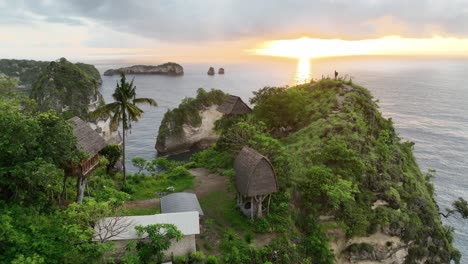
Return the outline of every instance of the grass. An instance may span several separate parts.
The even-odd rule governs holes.
[[[204,229],[198,240],[198,245],[202,251],[207,254],[216,255],[220,253],[220,245],[227,233],[236,233],[239,237],[243,237],[246,234],[253,234],[253,224],[249,219],[249,218],[243,215],[236,206],[235,199],[231,193],[217,191],[210,193],[200,199],[200,203],[205,215],[203,219],[204,223]],[[254,239],[254,235],[252,235],[252,240]]]
[[[231,229],[235,230],[239,232],[247,232],[252,231],[252,225],[250,220],[240,212],[236,206],[234,198],[224,192],[213,192],[200,199],[200,203],[205,213],[205,219],[211,218],[215,227],[221,230]]]
[[[194,177],[191,176],[182,178],[175,180],[169,180],[167,179],[149,176],[133,176],[128,178],[128,191],[131,196],[131,200],[141,200],[154,198],[158,192],[168,192],[167,187],[174,186],[174,192],[178,192],[183,191],[187,189],[193,188],[194,184]]]
[[[144,215],[148,215],[159,214],[160,212],[160,208],[156,207],[157,208],[125,208],[123,212],[123,215],[130,216]]]

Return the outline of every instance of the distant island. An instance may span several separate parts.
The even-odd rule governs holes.
[[[143,74],[166,75],[172,75],[176,76],[185,74],[182,66],[176,63],[169,62],[157,66],[147,65],[136,65],[128,67],[125,67],[117,69],[110,69],[105,71],[103,75],[108,76],[118,75],[122,73],[129,74]]]

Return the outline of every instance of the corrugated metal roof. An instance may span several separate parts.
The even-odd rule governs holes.
[[[160,201],[161,209],[161,213],[170,213],[181,212],[194,211],[198,211],[200,216],[203,216],[204,214],[198,200],[196,195],[193,193],[180,192],[178,193],[173,193],[166,196],[161,197]]]
[[[130,240],[139,238],[135,229],[135,226],[141,225],[142,226],[146,226],[154,224],[173,224],[181,231],[183,235],[191,235],[200,233],[199,220],[199,216],[197,211],[192,211],[190,212],[170,213],[162,214],[135,216],[111,217],[102,219],[94,228],[95,232],[94,240]],[[144,238],[147,235],[143,235]]]

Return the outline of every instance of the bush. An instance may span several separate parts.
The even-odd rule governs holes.
[[[102,150],[101,150],[100,154],[104,156],[108,161],[109,162],[106,167],[108,173],[112,170],[117,162],[120,158],[122,154],[122,150],[120,146],[115,144],[111,144],[107,146]]]
[[[226,152],[218,151],[212,147],[202,151],[195,153],[190,160],[194,163],[190,166],[208,169],[212,171],[219,169],[232,169],[232,164],[234,159],[233,156]]]
[[[190,173],[186,168],[182,166],[177,166],[179,167],[176,167],[167,173],[168,179],[173,180],[177,180],[185,178],[193,177]]]

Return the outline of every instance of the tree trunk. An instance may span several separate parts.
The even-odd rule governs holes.
[[[69,176],[65,173],[63,181],[63,185],[61,197],[62,201],[66,201],[67,199],[67,189],[66,182],[68,177]]]
[[[126,184],[126,168],[125,164],[126,159],[125,146],[125,124],[126,122],[124,117],[124,121],[122,125],[122,130],[123,136],[122,134],[123,142],[122,140],[123,154],[123,159],[122,163],[123,173],[123,185],[125,188]]]
[[[84,193],[86,185],[86,176],[82,175],[81,175],[77,177],[77,195],[76,202],[80,204],[82,203],[84,197]]]

